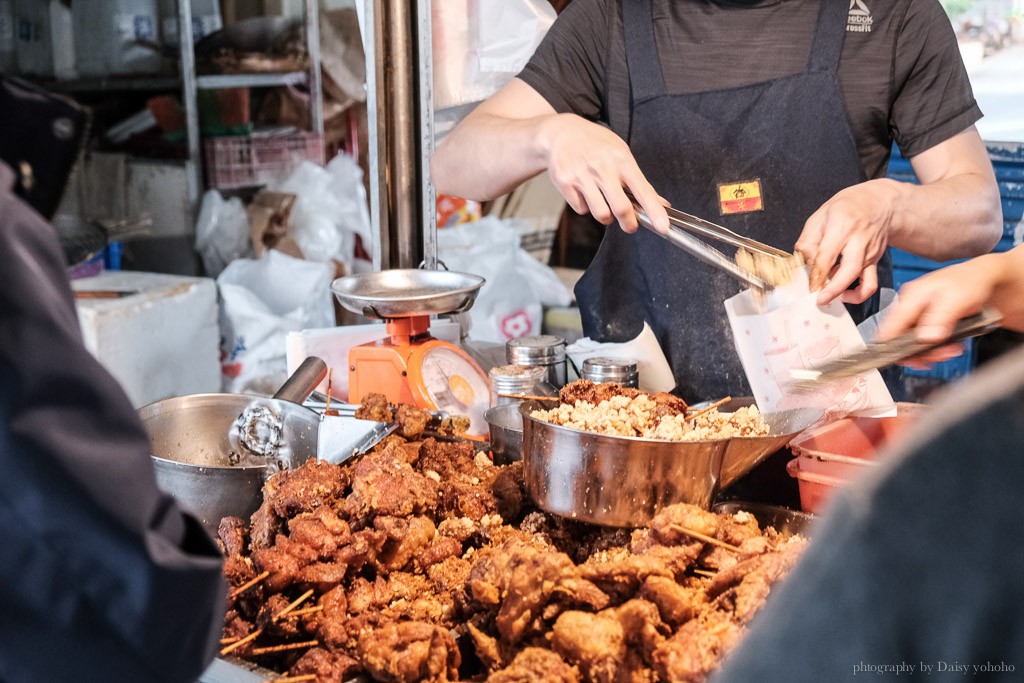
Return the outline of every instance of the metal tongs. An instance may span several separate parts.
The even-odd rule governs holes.
[[[915,331],[911,330],[885,342],[870,343],[864,350],[847,357],[827,362],[819,366],[806,369],[793,368],[789,371],[793,381],[787,387],[799,391],[815,390],[823,382],[846,379],[868,371],[892,365],[944,346],[989,333],[998,328],[1002,318],[996,310],[986,309],[979,313],[960,320],[949,337],[939,342],[922,342],[917,339]]]
[[[632,203],[640,224],[703,262],[721,270],[753,288],[763,291],[770,291],[774,286],[737,265],[737,263],[717,249],[694,236],[695,235],[768,256],[783,259],[790,259],[793,255],[774,247],[740,235],[726,228],[703,219],[666,206],[670,224],[669,232],[663,234],[657,230],[644,210],[629,190],[625,189],[626,194]]]

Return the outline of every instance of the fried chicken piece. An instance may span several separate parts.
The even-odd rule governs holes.
[[[292,602],[282,594],[278,593],[269,596],[260,608],[256,618],[256,626],[269,635],[282,638],[294,638],[300,634],[300,623],[298,618],[286,618],[276,619],[275,617],[285,609]]]
[[[387,539],[387,533],[370,527],[355,533],[350,544],[341,547],[333,554],[333,559],[336,563],[345,564],[354,572],[360,571],[365,565],[375,562]]]
[[[237,554],[233,554],[224,559],[223,574],[229,587],[233,589],[243,585],[255,577],[256,573],[251,564],[249,559]]]
[[[750,514],[742,511],[731,515],[719,515],[720,522],[716,538],[733,545],[739,546],[752,539],[765,539],[755,517]]]
[[[255,628],[252,622],[243,618],[236,610],[231,609],[226,612],[225,619],[225,623],[222,636],[226,639],[235,638],[243,638],[251,633]]]
[[[628,645],[643,655],[643,664],[653,665],[653,652],[664,643],[666,635],[670,633],[668,626],[662,620],[658,607],[653,603],[643,599],[632,599],[612,611],[621,624]]]
[[[732,613],[735,620],[740,623],[747,623],[765,603],[774,583],[787,573],[799,557],[805,545],[801,542],[791,542],[780,551],[757,555],[742,561],[715,577],[707,589],[708,596],[716,599],[716,603],[722,608]]]
[[[313,548],[317,552],[320,559],[330,558],[339,547],[351,543],[352,539],[351,530],[347,522],[339,517],[335,511],[327,507],[319,507],[314,512],[302,513],[288,521],[288,538]]]
[[[414,470],[409,464],[394,456],[384,453],[371,453],[363,457],[353,468],[352,490],[345,503],[351,517],[359,519],[375,516],[405,517],[414,514],[425,514],[437,508],[438,494],[436,484]]]
[[[659,576],[649,576],[644,582],[640,592],[641,597],[656,605],[662,620],[676,628],[694,618],[704,610],[708,604],[705,592],[699,588],[681,586],[672,579]]]
[[[711,672],[716,669],[723,658],[741,638],[743,630],[724,613],[714,610],[709,610],[699,617],[684,624],[673,637],[665,641],[653,654],[655,670],[662,679],[684,683],[703,683]]]
[[[295,556],[275,546],[254,551],[252,558],[254,568],[261,573],[266,571],[271,573],[263,582],[264,587],[271,593],[281,592],[294,583],[297,574],[303,565]]]
[[[411,440],[419,437],[432,419],[432,415],[428,412],[407,404],[400,404],[397,408],[395,416],[395,420],[399,422],[399,433],[404,437]]]
[[[579,671],[576,667],[566,663],[558,654],[546,649],[535,647],[527,647],[517,654],[515,658],[509,666],[490,675],[487,679],[487,683],[580,683],[581,678]]]
[[[436,487],[440,495],[440,507],[444,515],[448,516],[465,517],[479,521],[484,517],[493,514],[498,514],[499,508],[499,503],[493,492],[483,486],[454,479],[442,480]]]
[[[470,562],[460,557],[450,557],[440,562],[431,565],[427,568],[426,572],[434,590],[441,593],[454,595],[463,591],[468,579],[472,565]]]
[[[387,581],[380,576],[371,581],[360,577],[353,581],[347,592],[347,609],[349,614],[354,616],[366,612],[383,608],[391,602],[393,595]]]
[[[587,680],[597,683],[614,683],[619,666],[626,653],[626,637],[621,623],[610,610],[594,614],[577,611],[567,611],[557,618],[552,630],[552,648],[568,662],[579,667]]]
[[[574,405],[579,402],[584,401],[595,405],[614,396],[623,396],[627,398],[634,398],[644,393],[640,390],[622,386],[616,383],[595,383],[585,379],[580,379],[564,386],[559,393],[560,402],[566,404]]]
[[[307,675],[314,675],[316,683],[342,683],[361,671],[359,662],[346,654],[317,647],[306,651],[292,666],[288,671],[289,678]]]
[[[243,554],[245,550],[247,543],[245,523],[242,519],[232,516],[221,518],[218,528],[218,537],[222,545],[225,557],[229,557]]]
[[[342,499],[349,484],[349,474],[346,468],[313,458],[307,461],[299,468],[274,475],[278,480],[275,493],[271,498],[275,511],[279,517],[290,518],[304,512],[310,512],[322,506],[331,506]]]
[[[394,422],[394,412],[386,397],[382,394],[374,393],[369,393],[363,397],[361,405],[357,409],[355,413],[355,418],[382,422]]]
[[[447,629],[420,622],[389,623],[378,629],[361,634],[358,644],[358,651],[365,668],[376,680],[397,683],[411,683],[419,681],[453,681],[458,679],[458,669],[461,659],[455,639]]]
[[[272,499],[268,497],[267,490],[269,483],[264,485],[264,501],[250,519],[250,542],[252,551],[270,548],[274,543],[277,536],[284,529],[284,521],[275,511]]]
[[[436,532],[436,527],[429,518],[422,516],[414,516],[409,518],[377,517],[374,521],[374,528],[387,534],[387,540],[384,544],[377,559],[378,570],[385,573],[402,570],[416,557],[422,554],[430,547]]]
[[[305,622],[307,630],[315,634],[318,640],[330,649],[346,647],[350,640],[348,625],[349,618],[348,609],[348,600],[345,587],[339,585],[321,596],[318,601],[321,611],[303,618]]]
[[[441,563],[450,558],[459,558],[463,552],[463,544],[458,540],[439,536],[435,536],[429,547],[421,553],[413,558],[415,565],[420,571],[424,571],[433,565]]]
[[[649,395],[650,399],[657,405],[654,411],[656,421],[663,417],[684,414],[688,410],[689,406],[683,399],[666,392],[657,392]]]
[[[595,584],[617,601],[622,601],[634,596],[644,581],[651,576],[660,576],[671,579],[681,578],[687,571],[700,552],[701,547],[698,543],[689,545],[670,547],[654,545],[641,554],[634,554],[623,548],[595,553],[580,568],[581,576]]]
[[[721,516],[703,509],[695,505],[681,503],[666,507],[656,514],[649,525],[651,537],[658,542],[664,545],[676,545],[688,542],[692,539],[681,529],[694,531],[707,536],[716,537],[721,521]]]
[[[312,587],[319,592],[326,592],[341,584],[344,580],[349,568],[347,564],[338,562],[314,562],[300,569],[295,576],[295,582]]]
[[[444,442],[431,438],[426,438],[420,448],[417,468],[422,472],[434,471],[444,479],[449,479],[458,475],[464,475],[468,477],[477,476],[478,465],[475,461],[476,451],[474,445],[467,442]]]

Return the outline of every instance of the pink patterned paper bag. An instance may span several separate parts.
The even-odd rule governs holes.
[[[864,417],[883,417],[896,415],[896,406],[878,371],[872,371],[847,379],[822,383],[817,391],[795,391],[790,388],[792,369],[805,369],[864,350],[865,344],[852,319],[839,300],[821,308],[816,305],[816,293],[810,293],[807,271],[803,269],[797,272],[790,283],[769,293],[764,302],[758,303],[750,289],[727,300],[725,304],[736,347],[760,412],[768,413],[804,407],[824,408],[827,421],[849,415]]]

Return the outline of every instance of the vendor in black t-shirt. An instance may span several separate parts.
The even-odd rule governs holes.
[[[980,118],[950,24],[937,0],[575,0],[556,22],[524,71],[463,121],[440,147],[431,165],[439,191],[481,200],[498,196],[545,169],[573,209],[623,229],[606,231],[600,250],[576,290],[586,334],[599,341],[625,341],[638,335],[645,320],[651,325],[674,370],[678,392],[692,400],[749,393],[721,302],[739,290],[735,282],[641,230],[623,188],[629,188],[661,231],[669,227],[661,200],[783,249],[801,251],[812,265],[812,284],[823,303],[841,296],[859,321],[877,310],[877,288],[892,284],[886,247],[890,245],[939,261],[986,253],[997,242],[1001,229],[999,197],[991,165],[973,124]],[[922,185],[901,184],[884,178],[893,139],[910,159]]]

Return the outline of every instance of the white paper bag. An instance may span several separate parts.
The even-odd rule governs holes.
[[[804,407],[824,408],[828,420],[845,416],[880,417],[896,415],[896,406],[878,371],[872,371],[848,379],[825,383],[816,391],[792,391],[790,370],[810,368],[864,350],[865,344],[852,319],[838,299],[823,308],[816,305],[817,294],[810,292],[806,270],[799,270],[790,283],[771,292],[763,306],[759,306],[750,289],[725,301],[736,347],[760,412],[768,413]]]

